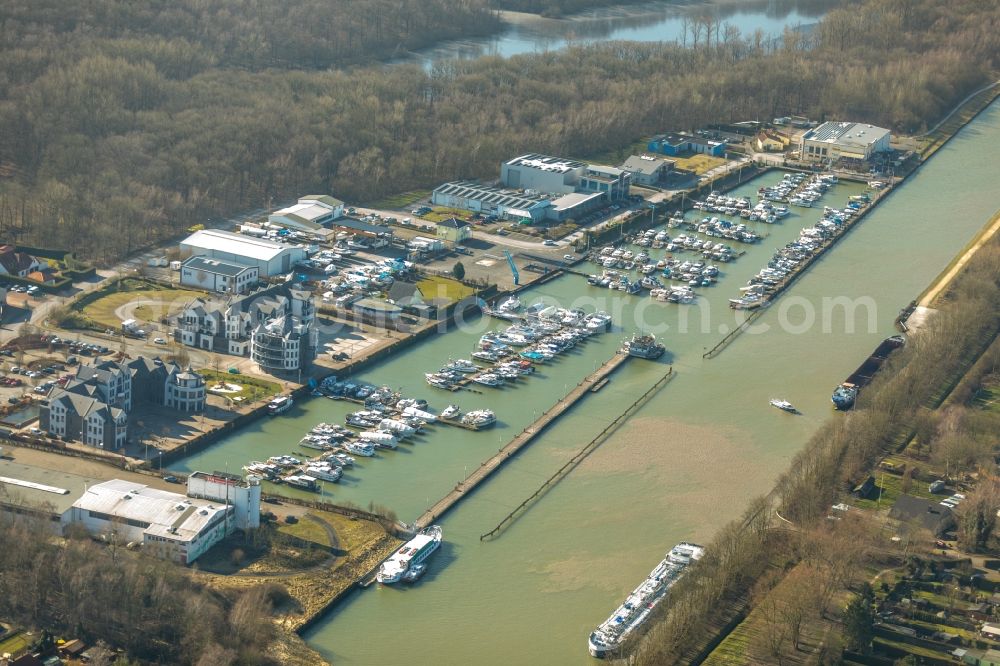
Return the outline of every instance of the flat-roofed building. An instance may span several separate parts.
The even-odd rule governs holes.
[[[673,168],[675,163],[673,161],[651,155],[632,155],[619,168],[631,174],[632,182],[641,185],[655,185],[663,180]]]
[[[578,220],[590,212],[603,206],[605,202],[605,196],[598,191],[593,193],[572,193],[561,196],[551,201],[552,205],[547,211],[548,219],[560,222],[570,219]]]
[[[687,153],[705,154],[718,157],[724,157],[726,146],[725,142],[710,140],[702,137],[681,133],[669,133],[654,136],[647,145],[648,150],[671,156],[676,156]]]
[[[862,161],[868,161],[877,153],[889,151],[891,136],[890,130],[868,124],[830,121],[803,133],[799,141],[800,158],[805,162],[834,162],[844,159]]]
[[[200,256],[246,266],[256,267],[262,276],[272,276],[290,272],[294,265],[306,258],[306,251],[302,248],[283,244],[260,238],[211,229],[197,231],[180,243],[180,251],[188,256]]]
[[[115,479],[91,486],[72,504],[71,522],[82,525],[90,534],[123,543],[141,543],[144,550],[156,556],[183,564],[190,564],[235,528],[235,506],[223,502],[198,499],[133,482]]]
[[[15,522],[30,522],[35,525],[41,525],[61,536],[71,521],[72,504],[95,479],[59,470],[25,464],[12,459],[0,458],[0,519]]]
[[[501,181],[507,188],[533,190],[537,192],[562,194],[576,191],[578,181],[584,174],[587,166],[584,162],[534,153],[529,153],[507,161],[501,167]]]
[[[628,196],[631,179],[629,174],[618,168],[600,165],[588,164],[579,161],[533,153],[529,153],[510,160],[501,166],[501,181],[506,187],[527,190],[531,193],[555,195],[584,192],[601,192],[607,202],[612,202]]]
[[[299,199],[296,204],[276,211],[270,214],[268,219],[269,223],[296,231],[317,235],[325,235],[325,226],[344,215],[344,202],[331,196],[325,195],[308,195]]]
[[[211,291],[226,293],[241,294],[247,292],[259,282],[259,268],[255,266],[249,266],[201,256],[192,256],[182,263],[180,274],[180,284],[187,286],[191,286]]]

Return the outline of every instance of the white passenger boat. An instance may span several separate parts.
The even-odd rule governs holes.
[[[486,409],[474,410],[467,413],[462,417],[462,422],[467,425],[471,425],[480,428],[492,425],[496,422],[495,414],[492,410]]]
[[[401,439],[409,437],[416,434],[417,430],[411,426],[401,421],[394,419],[382,419],[378,425],[378,430],[390,431],[397,437]]]
[[[669,590],[680,577],[690,563],[703,557],[704,548],[695,544],[683,542],[674,547],[649,575],[603,623],[589,636],[588,647],[591,655],[598,658],[614,655],[630,636],[648,617],[657,604],[665,598]]]
[[[779,399],[771,399],[769,402],[770,405],[774,407],[784,411],[793,413],[797,411],[795,407],[789,402],[785,400]]]
[[[434,423],[438,418],[433,414],[427,411],[418,408],[414,406],[409,406],[402,409],[402,414],[405,416],[419,419],[427,423]]]
[[[363,441],[379,447],[395,449],[398,444],[398,439],[393,433],[382,431],[366,431],[359,433],[359,439]]]
[[[334,466],[327,464],[320,464],[312,463],[305,467],[302,474],[321,480],[333,482],[339,481],[342,476],[343,472],[342,468],[338,466]]]
[[[458,405],[451,404],[446,407],[441,413],[440,417],[447,419],[457,418],[460,413],[460,409]]]
[[[282,413],[290,409],[293,404],[293,398],[290,396],[277,396],[268,404],[267,408],[270,415],[274,416]]]
[[[400,548],[382,564],[376,576],[377,581],[382,584],[391,584],[401,581],[412,568],[422,564],[440,547],[442,539],[442,531],[440,527],[435,525],[423,530]]]
[[[351,454],[367,457],[373,456],[375,452],[375,448],[372,443],[364,441],[352,441],[344,444],[344,449]]]

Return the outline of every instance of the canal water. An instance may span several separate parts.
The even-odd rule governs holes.
[[[530,15],[512,15],[505,28],[495,35],[483,38],[446,41],[395,62],[418,62],[428,68],[436,61],[454,58],[469,59],[487,55],[506,57],[522,54],[554,51],[573,45],[583,45],[606,41],[673,42],[683,43],[686,23],[696,17],[710,16],[718,20],[721,25],[730,24],[739,28],[742,35],[751,35],[759,30],[765,39],[781,37],[785,28],[809,29],[830,9],[840,4],[840,0],[752,0],[739,2],[683,4],[657,2],[601,8],[559,19],[548,19]]]
[[[777,225],[760,227],[771,235],[724,269],[718,286],[701,290],[698,307],[652,303],[648,297],[616,297],[576,276],[565,276],[521,296],[526,303],[546,297],[570,306],[583,296],[617,316],[615,329],[552,363],[518,387],[451,394],[427,387],[421,376],[451,358],[466,356],[487,321],[434,337],[401,356],[371,369],[358,379],[388,384],[429,400],[438,410],[453,401],[465,408],[493,407],[500,422],[496,428],[476,434],[439,426],[422,439],[359,464],[343,483],[323,489],[335,501],[385,505],[410,521],[613,352],[634,328],[658,329],[669,354],[658,362],[630,360],[599,393],[591,395],[442,520],[446,542],[422,582],[410,588],[372,588],[352,595],[305,636],[311,645],[338,664],[452,664],[587,663],[586,636],[679,540],[708,541],[721,525],[739,515],[749,498],[767,492],[793,455],[832,413],[828,395],[893,328],[894,318],[947,264],[1000,205],[998,165],[990,148],[1000,140],[1000,105],[994,104],[822,257],[754,325],[767,331],[743,334],[716,359],[701,358],[737,321],[725,304],[774,251],[820,215],[821,209],[800,209]],[[350,407],[324,398],[298,405],[288,415],[266,421],[178,464],[179,471],[237,469],[247,461],[296,450],[295,442],[316,422],[341,420]],[[670,363],[678,375],[572,473],[496,539],[485,543],[478,539],[662,375]],[[840,183],[820,203],[840,208],[861,186]],[[795,417],[767,406],[769,397],[788,398],[802,411]],[[747,194],[781,177],[772,172],[736,191]],[[848,300],[854,311],[830,306],[831,299]]]

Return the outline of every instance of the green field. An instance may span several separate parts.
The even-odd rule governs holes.
[[[399,210],[404,210],[420,201],[428,198],[431,194],[431,190],[414,190],[388,196],[373,202],[367,203],[362,207],[376,209]]]
[[[9,653],[15,656],[29,647],[30,642],[22,633],[15,633],[0,642],[0,654]]]
[[[242,386],[239,392],[222,394],[218,393],[210,393],[214,395],[219,395],[226,398],[232,402],[248,402],[265,398],[281,393],[282,389],[280,384],[262,379],[239,374],[233,374],[223,371],[218,371],[207,369],[202,369],[197,372],[204,377],[208,388],[219,382]]]
[[[112,287],[97,294],[95,298],[87,299],[80,312],[86,318],[98,326],[104,328],[119,329],[123,318],[135,318],[145,321],[158,321],[163,318],[175,315],[194,299],[204,295],[202,292],[161,287],[151,283],[134,280],[124,280],[117,283],[121,289]],[[125,309],[129,312],[122,312],[123,316],[118,315],[119,308],[128,304],[139,302],[138,307]]]
[[[429,276],[419,281],[417,285],[421,292],[425,301],[429,301],[436,298],[443,298],[455,302],[472,295],[476,293],[474,289],[456,280],[442,276]]]

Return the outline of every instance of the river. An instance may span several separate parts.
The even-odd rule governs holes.
[[[357,467],[343,483],[325,489],[334,500],[389,506],[410,521],[604,359],[640,321],[645,328],[670,325],[660,336],[670,352],[661,362],[631,361],[600,392],[587,398],[442,521],[446,542],[422,582],[410,589],[374,588],[352,595],[306,636],[310,644],[336,663],[375,664],[448,663],[587,663],[586,636],[677,540],[708,541],[719,527],[739,514],[750,497],[767,492],[792,456],[831,414],[829,393],[893,328],[894,318],[947,264],[1000,205],[993,147],[1000,139],[1000,104],[994,104],[961,132],[923,168],[834,246],[757,322],[770,330],[742,335],[718,357],[705,361],[701,354],[736,323],[725,302],[774,250],[820,214],[817,209],[804,210],[765,230],[772,235],[725,269],[719,285],[704,291],[699,307],[654,304],[642,297],[610,299],[610,292],[586,286],[581,277],[566,276],[526,293],[524,301],[550,297],[566,304],[583,295],[617,313],[615,330],[545,367],[520,388],[449,394],[425,387],[420,374],[468,351],[486,322],[438,336],[366,372],[360,379],[390,385],[427,398],[437,409],[454,400],[465,409],[488,405],[498,412],[498,428],[476,434],[445,427]],[[268,420],[178,464],[177,470],[238,468],[248,460],[291,450],[303,432],[319,421],[338,421],[349,407],[323,398],[300,404],[287,416]],[[663,373],[669,362],[678,376],[562,482],[494,541],[482,543],[478,539]],[[849,318],[838,308],[823,326],[823,298],[845,297],[861,305]],[[821,203],[838,207],[861,186],[841,183]],[[770,397],[787,397],[803,412],[798,417],[768,407]],[[747,194],[781,176],[773,172],[737,190]],[[815,324],[806,326],[809,310],[818,315]]]
[[[553,51],[569,46],[619,40],[647,42],[683,42],[686,22],[695,17],[710,16],[725,24],[736,26],[744,36],[760,31],[764,39],[780,37],[785,28],[807,29],[818,21],[830,9],[840,4],[839,0],[743,0],[729,2],[684,4],[657,2],[599,8],[564,18],[552,19],[526,14],[506,13],[505,28],[492,36],[465,40],[450,40],[416,52],[394,62],[418,62],[428,68],[436,61],[454,58],[470,59],[489,55],[507,57],[520,54]]]

